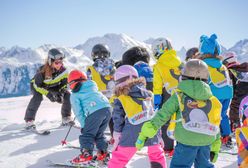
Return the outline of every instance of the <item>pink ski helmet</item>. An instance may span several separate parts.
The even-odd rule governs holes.
[[[224,59],[223,62],[228,68],[234,65],[237,65],[238,63],[237,57],[236,53],[231,51],[232,52],[228,52],[224,54],[223,55]]]
[[[119,67],[116,71],[114,75],[115,85],[116,87],[120,87],[125,85],[127,80],[135,78],[138,78],[138,74],[137,70],[133,67],[129,65],[123,65]]]
[[[244,114],[247,119],[248,117],[248,96],[244,97],[246,98],[243,98],[240,104],[239,109],[240,118],[242,118]]]

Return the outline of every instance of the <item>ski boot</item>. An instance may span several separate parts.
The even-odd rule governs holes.
[[[98,162],[98,166],[102,167],[107,165],[108,161],[110,160],[110,156],[109,152],[105,151],[106,152],[102,151],[99,150],[95,156],[94,156],[93,160],[96,162]]]
[[[174,153],[174,149],[170,149],[172,150],[164,150],[164,153],[166,157],[172,158]]]
[[[230,136],[223,136],[225,137],[221,137],[222,146],[226,146],[224,147],[231,149],[233,148],[232,137]]]
[[[92,152],[87,151],[89,150],[84,149],[81,154],[70,161],[72,164],[81,165],[86,165],[90,163],[92,161],[93,157]]]
[[[27,130],[36,129],[36,127],[34,123],[34,120],[30,120],[26,121],[25,129]]]
[[[62,124],[60,125],[65,126],[71,126],[75,125],[75,123],[72,119],[71,116],[66,116],[68,117],[63,117],[62,120]]]

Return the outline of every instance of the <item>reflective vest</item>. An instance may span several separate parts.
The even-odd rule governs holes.
[[[157,64],[155,68],[156,68],[158,72],[159,72],[163,82],[163,86],[168,93],[169,94],[171,95],[173,90],[177,88],[179,82],[180,74],[181,76],[181,71],[179,67],[170,68],[165,66],[161,64]]]
[[[215,68],[208,66],[208,68],[210,75],[210,80],[209,84],[212,84],[218,88],[221,88],[226,86],[230,86],[232,85],[232,81],[230,79],[227,68],[223,65],[219,68]]]
[[[147,100],[142,98],[135,98],[125,95],[120,95],[118,98],[120,101],[123,107],[129,122],[133,125],[137,125],[146,121],[148,121],[152,118],[154,114],[151,100]]]
[[[89,66],[88,69],[90,69],[92,77],[92,80],[96,82],[99,89],[99,90],[103,92],[107,90],[107,87],[110,81],[113,81],[113,77],[110,75],[103,76],[97,72],[93,66]]]
[[[179,103],[180,119],[176,120],[176,112],[172,117],[171,123],[168,128],[167,133],[170,138],[174,139],[174,131],[176,126],[176,122],[182,122],[183,127],[187,130],[193,132],[213,136],[217,135],[219,133],[219,129],[221,114],[221,110],[222,106],[221,104],[216,97],[212,96],[207,100],[195,100],[192,98],[184,94],[178,89],[175,92],[176,95]]]

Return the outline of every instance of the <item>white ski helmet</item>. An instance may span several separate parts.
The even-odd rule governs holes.
[[[154,57],[157,59],[167,50],[171,50],[172,48],[172,46],[170,40],[169,40],[165,38],[157,38],[157,40],[156,38],[152,44],[152,49]]]
[[[184,69],[182,71],[182,79],[200,80],[207,82],[209,77],[209,73],[207,64],[201,60],[197,59],[190,59],[185,65]]]

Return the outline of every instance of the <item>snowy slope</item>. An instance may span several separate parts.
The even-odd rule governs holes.
[[[0,100],[0,163],[0,168],[43,168],[48,167],[47,160],[51,160],[61,162],[68,160],[79,154],[79,151],[75,149],[65,149],[59,144],[66,134],[68,127],[53,130],[49,136],[40,136],[25,132],[20,131],[24,125],[23,117],[24,117],[26,107],[31,97],[31,96],[1,99]],[[40,129],[58,127],[61,121],[60,110],[61,105],[49,102],[49,100],[45,98],[38,111],[36,118],[37,127]],[[215,165],[219,168],[236,168],[236,156],[225,154],[220,154],[219,159]],[[135,155],[133,159],[128,164],[127,168],[149,168],[149,163],[148,158],[145,156]],[[79,130],[74,128],[73,128],[68,138],[68,142],[78,145],[78,140]],[[170,159],[167,159],[167,164],[169,168]]]

